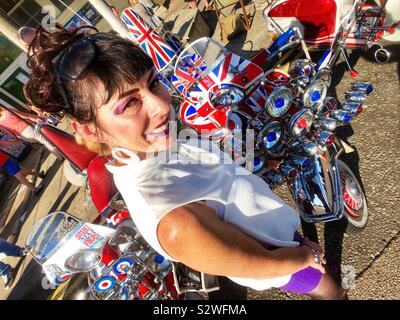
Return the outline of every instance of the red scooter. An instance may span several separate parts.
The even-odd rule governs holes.
[[[394,0],[274,0],[265,7],[263,15],[268,24],[269,29],[280,35],[289,27],[294,27],[298,28],[303,37],[307,47],[313,50],[324,50],[329,49],[332,53],[326,61],[332,67],[338,55],[342,54],[345,60],[348,61],[346,49],[368,49],[374,46],[378,47],[374,54],[377,62],[383,63],[390,61],[391,53],[382,46],[385,42],[400,43],[400,1]],[[358,74],[349,66],[353,78]]]

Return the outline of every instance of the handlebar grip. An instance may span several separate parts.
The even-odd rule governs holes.
[[[289,29],[277,38],[268,49],[268,50],[270,53],[275,51],[279,49],[281,47],[286,44],[295,33],[295,31],[293,28],[289,28]]]

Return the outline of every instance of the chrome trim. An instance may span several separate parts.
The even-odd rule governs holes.
[[[303,220],[310,223],[334,221],[342,218],[344,214],[344,208],[342,191],[339,171],[338,160],[341,151],[337,153],[332,158],[328,150],[322,155],[314,155],[311,159],[313,169],[302,172],[288,185],[300,214]]]
[[[262,12],[263,19],[270,23],[275,32],[279,35],[278,36],[282,35],[284,32],[284,31],[276,21],[272,18],[267,16],[266,14],[267,10],[268,12],[270,11],[272,7],[274,7],[279,0],[274,0],[268,4],[264,9]]]

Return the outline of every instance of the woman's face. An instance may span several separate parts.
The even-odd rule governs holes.
[[[99,132],[100,140],[114,147],[121,147],[129,149],[139,154],[151,153],[168,149],[174,141],[169,134],[169,121],[174,119],[174,112],[171,106],[171,98],[169,92],[160,82],[155,71],[150,69],[133,85],[126,84],[122,93],[115,94],[108,103],[103,105],[96,110],[96,125]]]

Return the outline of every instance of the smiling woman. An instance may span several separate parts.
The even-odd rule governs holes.
[[[71,32],[61,29],[52,34],[39,29],[29,49],[29,65],[32,70],[32,75],[25,88],[26,97],[34,104],[44,110],[54,112],[65,110],[69,116],[74,130],[87,142],[101,146],[101,150],[110,155],[107,168],[113,175],[114,181],[125,201],[134,222],[144,239],[159,253],[168,259],[182,263],[201,272],[230,277],[234,282],[260,290],[278,287],[319,298],[341,299],[345,297],[345,292],[325,272],[325,260],[323,251],[318,245],[306,239],[301,239],[295,234],[299,224],[299,215],[271,191],[264,181],[236,164],[222,162],[228,157],[219,150],[206,150],[196,141],[176,141],[169,132],[169,126],[174,118],[170,94],[160,83],[149,57],[129,41],[107,34],[89,34],[90,29],[81,29]]]

